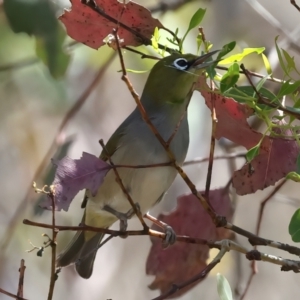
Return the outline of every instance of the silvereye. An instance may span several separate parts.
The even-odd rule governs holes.
[[[141,102],[149,118],[162,137],[166,141],[170,138],[179,124],[177,131],[169,146],[179,165],[183,165],[189,145],[189,129],[187,117],[187,108],[195,83],[205,67],[211,65],[214,61],[207,61],[216,51],[198,57],[191,54],[181,54],[175,53],[158,61],[151,70],[141,97]],[[100,158],[104,160],[108,159],[106,153],[108,152],[113,163],[117,165],[147,165],[165,163],[170,161],[166,151],[149,127],[143,120],[140,112],[137,107],[116,130],[106,144],[106,152],[102,151]],[[118,168],[118,172],[125,187],[143,215],[162,199],[177,175],[177,170],[171,166],[163,166],[150,168]],[[103,183],[99,188],[96,196],[92,196],[90,192],[86,191],[84,203],[85,209],[82,222],[87,225],[96,227],[107,228],[127,214],[132,209],[128,200],[116,180],[114,171],[110,170],[106,175]],[[76,269],[79,275],[84,278],[90,278],[98,247],[104,235],[103,233],[83,231],[78,231],[64,251],[57,258],[57,267],[63,267],[75,262]]]

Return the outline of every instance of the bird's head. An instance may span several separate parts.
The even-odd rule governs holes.
[[[178,104],[186,103],[186,99],[199,76],[205,68],[213,64],[215,61],[208,61],[209,58],[218,51],[214,51],[201,56],[196,56],[192,54],[183,54],[175,53],[162,59],[154,65],[150,73],[143,92],[142,99],[143,104],[149,104],[150,100],[152,104],[162,105],[167,103]]]

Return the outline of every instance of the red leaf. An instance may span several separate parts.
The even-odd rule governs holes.
[[[53,184],[55,189],[55,210],[63,210],[67,211],[71,202],[78,192],[83,189],[89,189],[93,195],[96,195],[98,189],[102,183],[106,174],[111,167],[110,165],[95,156],[85,152],[84,151],[80,159],[74,160],[66,156],[61,160],[56,162],[52,160],[52,163],[57,166],[55,177]],[[42,208],[51,209],[52,207],[52,201],[48,196],[40,205]]]
[[[235,187],[238,194],[243,195],[256,192],[259,189],[263,189],[271,185],[273,185],[279,180],[285,177],[289,172],[296,171],[297,167],[296,168],[297,157],[300,150],[298,144],[295,140],[289,140],[281,138],[277,138],[265,137],[260,148],[259,155],[254,158],[251,162],[244,165],[241,170],[235,171],[233,178],[233,186]]]
[[[296,163],[298,154],[300,150],[297,142],[293,139],[288,139],[276,137],[265,136],[260,146],[259,153],[251,162],[244,165],[241,170],[235,171],[233,177],[233,186],[235,187],[237,194],[242,195],[248,194],[275,184],[279,180],[283,178],[290,172],[296,170]],[[263,136],[262,134],[252,129],[248,124],[247,119],[254,111],[246,105],[238,103],[234,99],[211,93],[200,87],[199,89],[204,98],[207,106],[212,109],[213,100],[218,122],[216,129],[216,139],[224,137],[232,141],[237,144],[249,149],[255,146],[259,143]],[[284,135],[289,135],[292,133],[284,132]]]
[[[126,45],[137,46],[143,44],[143,41],[136,35],[130,32],[122,26],[122,24],[126,25],[145,37],[150,39],[154,31],[155,27],[161,28],[164,26],[156,19],[152,18],[150,11],[138,4],[130,1],[128,3],[124,4],[116,0],[96,0],[95,2],[103,14],[101,16],[100,14],[81,2],[81,0],[70,0],[72,4],[72,7],[70,11],[66,10],[63,15],[59,18],[64,24],[66,27],[68,35],[77,41],[83,43],[92,48],[97,49],[106,43],[102,42],[108,35],[112,33],[112,29],[117,27],[118,22],[120,23],[118,31],[119,38],[124,40],[120,46],[128,46]],[[108,18],[104,17],[105,14]]]
[[[148,256],[146,268],[147,275],[156,275],[155,280],[150,284],[150,289],[160,289],[162,294],[170,289],[172,284],[181,283],[189,279],[193,276],[199,273],[205,268],[209,250],[208,246],[202,245],[198,245],[179,242],[172,246],[164,250],[160,239],[152,238],[152,247]],[[190,194],[178,198],[176,209],[167,215],[160,215],[158,218],[172,227],[178,235],[185,235],[208,240],[212,240],[226,238],[227,231],[215,227],[210,217],[203,208],[198,199],[194,195]],[[212,205],[219,214],[226,216],[230,221],[231,215],[231,205],[228,193],[221,189],[210,191],[210,200]],[[172,296],[177,296],[181,295],[198,283],[197,282],[181,290]]]

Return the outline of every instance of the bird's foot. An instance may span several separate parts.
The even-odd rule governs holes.
[[[145,213],[145,217],[164,230],[165,236],[162,243],[164,249],[172,245],[176,242],[176,234],[173,228],[169,225],[161,221],[147,213],[146,215]]]
[[[128,212],[124,213],[119,212],[112,208],[108,205],[105,205],[102,209],[112,214],[117,217],[120,221],[120,231],[126,232],[128,225],[128,220],[132,218],[131,217],[135,215],[135,212],[133,208],[131,208]],[[140,207],[138,203],[135,203],[136,209],[140,211]],[[121,237],[123,237],[122,235]],[[125,235],[124,237],[126,237]]]
[[[176,241],[176,234],[173,228],[170,226],[166,224],[165,223],[164,229],[165,233],[165,237],[162,243],[163,244],[163,248],[167,248],[168,246],[173,245]]]

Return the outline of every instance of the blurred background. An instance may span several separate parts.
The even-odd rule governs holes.
[[[0,287],[16,294],[18,282],[18,270],[21,258],[25,259],[26,267],[24,289],[24,297],[31,299],[45,299],[48,292],[50,273],[51,250],[47,247],[42,258],[37,256],[35,252],[25,253],[33,247],[29,241],[40,248],[45,239],[40,235],[51,230],[22,225],[23,218],[51,224],[51,213],[38,208],[39,197],[30,187],[34,179],[40,188],[45,180],[49,180],[50,158],[67,155],[78,159],[83,151],[98,155],[101,150],[98,139],[107,140],[117,127],[136,106],[121,78],[119,61],[114,55],[113,50],[105,46],[96,51],[83,45],[75,44],[68,38],[63,42],[67,55],[62,55],[59,65],[51,65],[50,71],[36,55],[36,51],[42,51],[41,40],[23,33],[13,33],[4,11],[4,5],[13,11],[13,1],[0,2],[0,189],[1,193],[0,210]],[[299,60],[299,45],[300,13],[288,1],[278,0],[243,1],[235,0],[187,1],[165,0],[165,4],[179,4],[178,8],[164,12],[160,11],[161,2],[152,0],[136,1],[149,8],[156,8],[155,16],[168,28],[174,31],[179,27],[179,35],[183,35],[191,17],[198,8],[206,8],[207,12],[202,24],[207,40],[212,41],[215,50],[234,40],[237,42],[236,52],[247,47],[265,47],[276,76],[281,77],[273,39],[279,34],[279,45]],[[54,299],[150,299],[158,295],[158,291],[152,291],[147,288],[154,278],[145,274],[145,264],[151,244],[149,237],[134,237],[123,240],[119,238],[113,239],[98,252],[93,275],[88,281],[78,277],[72,267],[66,268],[60,274],[55,288]],[[289,221],[295,209],[299,207],[299,184],[287,183],[266,207],[260,236],[292,244],[287,230]],[[245,299],[295,299],[299,297],[299,275],[289,272],[283,274],[278,266],[262,262],[258,264],[259,272],[255,277]],[[229,253],[205,280],[186,294],[180,299],[217,299],[216,273],[220,272],[227,277],[232,288],[240,293],[244,291],[248,278],[251,273],[250,263],[243,257],[235,253]],[[189,109],[190,137],[191,141],[187,160],[209,155],[211,127],[210,113],[199,93],[195,93]],[[273,187],[255,194],[237,198],[233,223],[251,232],[255,231],[260,202],[269,194]],[[175,208],[177,196],[188,192],[188,186],[178,177],[163,201],[150,212],[155,216]],[[83,211],[79,208],[82,198],[81,192],[73,202],[69,211],[56,213],[57,225],[78,225]],[[232,171],[227,161],[215,161],[211,188],[223,187],[228,183]],[[204,190],[207,170],[207,163],[184,167],[186,171],[199,190]],[[137,55],[124,51],[124,57],[127,68],[138,70],[149,70],[154,63],[149,60],[143,60]],[[264,72],[262,60],[254,54],[244,61],[246,68],[258,72]],[[130,74],[130,78],[136,90],[141,94],[148,72],[140,74]],[[196,52],[196,29],[189,34],[184,47],[186,52]],[[71,6],[68,1],[54,0],[51,4],[57,15],[62,14],[63,8]],[[69,231],[58,234],[58,249],[62,249],[73,235]],[[217,144],[216,155],[232,151],[227,142]],[[85,93],[89,93],[81,108],[73,109],[66,119],[66,115],[74,105],[79,103]],[[271,254],[288,257],[288,255],[269,248],[259,249]],[[140,229],[138,220],[130,220],[129,229]],[[246,239],[236,236],[239,243],[250,248]],[[244,160],[236,160],[235,168],[242,167]],[[0,294],[0,299],[7,299],[5,295]],[[233,151],[245,151],[235,147]],[[17,14],[25,12],[21,8]]]

